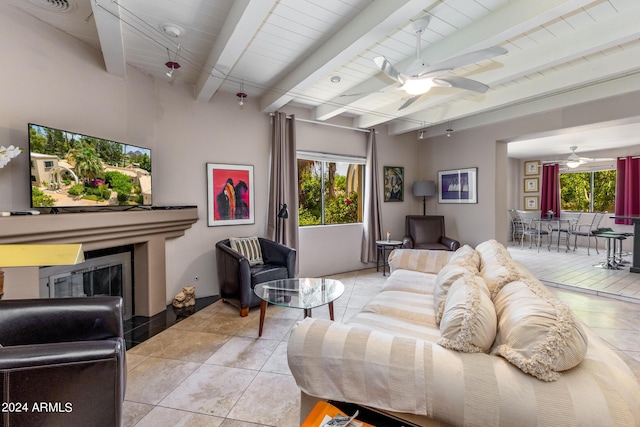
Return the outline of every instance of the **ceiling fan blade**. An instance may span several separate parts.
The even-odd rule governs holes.
[[[488,90],[488,86],[484,84],[474,80],[458,76],[448,76],[444,77],[433,78],[433,81],[436,86],[449,87],[453,87],[468,90],[474,91],[480,93],[484,93]]]
[[[378,68],[388,76],[394,80],[400,82],[399,73],[391,63],[383,56],[380,56],[373,59],[374,62]]]
[[[407,99],[398,109],[398,111],[402,110],[410,106],[411,105],[421,97],[423,95],[414,95]]]
[[[441,73],[448,71],[474,63],[508,53],[507,49],[498,46],[488,48],[479,50],[460,55],[437,63],[422,70],[418,75],[422,76],[428,73],[432,73],[436,72]]]

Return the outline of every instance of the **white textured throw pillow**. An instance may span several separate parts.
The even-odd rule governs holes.
[[[580,323],[566,305],[554,296],[537,280],[526,279],[508,283],[501,288],[493,300],[498,318],[498,328],[495,342],[491,354],[500,355],[524,372],[544,381],[553,381],[559,378],[559,372],[575,367],[583,360],[587,350],[588,338]]]
[[[448,263],[438,273],[436,277],[436,282],[433,293],[434,299],[434,307],[436,323],[439,325],[443,313],[448,291],[452,284],[457,280],[463,277],[472,277],[477,274],[477,271],[472,264],[461,265]]]
[[[247,237],[243,238],[230,238],[231,248],[237,251],[245,257],[246,257],[250,265],[254,265],[263,264],[263,261],[261,249],[258,237]]]
[[[491,300],[488,288],[483,278],[479,276],[463,277],[455,281],[448,291],[444,311],[440,323],[441,338],[436,342],[443,347],[450,349],[468,353],[489,352],[496,336],[497,318],[494,306]]]

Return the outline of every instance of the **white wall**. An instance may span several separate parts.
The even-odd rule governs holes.
[[[270,125],[269,116],[258,111],[256,99],[248,99],[243,110],[239,110],[235,94],[219,93],[207,104],[193,100],[193,88],[154,79],[129,66],[126,80],[106,74],[101,53],[5,4],[0,4],[0,33],[11,56],[11,67],[0,67],[0,88],[4,97],[0,107],[0,145],[16,145],[27,151],[27,123],[32,122],[113,140],[144,146],[153,149],[153,202],[158,205],[197,205],[200,220],[183,237],[167,242],[167,303],[186,285],[196,284],[198,296],[218,294],[214,246],[217,241],[232,236],[264,235],[266,228]],[[207,227],[206,162],[246,164],[254,165],[256,222],[250,225]],[[301,274],[323,275],[366,267],[359,260],[362,225],[317,227],[302,231],[299,251]],[[401,238],[405,213],[419,213],[420,205],[410,194],[410,183],[418,177],[417,142],[414,135],[390,137],[382,126],[377,134],[380,172],[383,165],[404,166],[408,184],[404,203],[383,203],[383,227]],[[297,126],[298,145],[301,149],[361,155],[366,155],[365,133],[303,123]],[[24,152],[0,171],[0,211],[27,209],[29,205],[29,157]],[[285,108],[285,112],[309,119],[310,113],[305,109]],[[347,120],[335,119],[336,124],[349,125]]]

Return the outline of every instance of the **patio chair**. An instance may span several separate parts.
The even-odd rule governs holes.
[[[596,233],[593,232],[599,228],[601,220],[605,217],[605,213],[594,213],[592,217],[588,219],[588,216],[581,216],[581,220],[585,219],[589,222],[577,223],[574,229],[569,231],[569,234],[574,237],[574,246],[573,250],[575,251],[577,247],[577,238],[580,236],[587,237],[588,241],[587,253],[590,255],[590,251],[591,239],[595,239],[595,245],[596,253],[599,254],[598,247],[598,237]]]

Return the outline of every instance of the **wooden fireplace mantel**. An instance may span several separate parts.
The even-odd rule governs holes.
[[[198,219],[197,207],[186,207],[145,210],[80,212],[59,214],[23,215],[0,217],[0,244],[82,243],[85,251],[133,244],[134,249],[135,271],[134,281],[135,315],[151,316],[166,309],[166,265],[165,240],[182,236]],[[38,283],[21,285],[38,288]],[[5,293],[11,285],[5,280]]]

